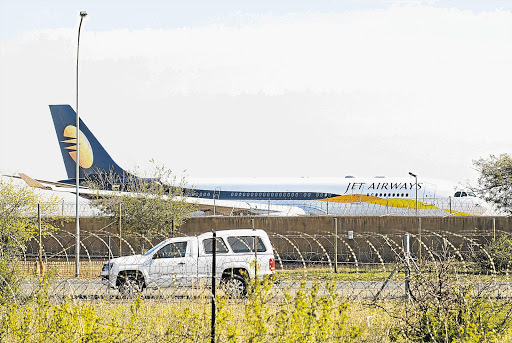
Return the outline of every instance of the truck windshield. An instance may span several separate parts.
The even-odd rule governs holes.
[[[144,252],[144,256],[146,256],[150,255],[156,250],[162,246],[165,241],[163,241],[161,242],[149,250],[145,253]]]

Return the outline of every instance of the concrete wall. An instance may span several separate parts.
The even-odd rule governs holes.
[[[460,234],[466,232],[489,234],[493,234],[493,220],[495,224],[496,233],[505,232],[512,233],[512,217],[423,217],[419,218],[415,217],[332,217],[328,216],[308,217],[263,217],[198,217],[189,219],[180,229],[181,233],[188,235],[203,233],[207,231],[238,228],[252,228],[252,220],[254,220],[254,227],[267,230],[273,233],[285,234],[290,231],[297,231],[312,234],[323,234],[327,231],[332,232],[334,228],[334,218],[338,218],[338,232],[354,231],[356,233],[374,233],[387,234],[407,232],[413,233],[418,231],[421,221],[421,229],[436,232],[446,231]],[[81,218],[81,230],[97,233],[105,232],[118,233],[118,225],[104,218]],[[75,233],[75,225],[73,220],[63,223],[55,223],[65,231]]]
[[[406,232],[411,234],[411,250],[414,256],[421,254],[417,238],[421,221],[422,242],[432,250],[437,251],[442,248],[442,237],[446,237],[452,245],[464,253],[473,248],[475,243],[484,244],[494,237],[493,223],[497,236],[504,232],[512,233],[512,217],[455,217],[451,218],[425,217],[418,218],[413,217],[324,217],[205,217],[191,218],[180,230],[179,235],[194,235],[214,230],[241,228],[252,228],[254,220],[254,228],[264,229],[271,235],[274,247],[283,258],[296,258],[299,253],[307,254],[309,261],[321,260],[326,253],[333,257],[335,239],[333,235],[335,219],[337,219],[340,248],[339,253],[339,261],[354,261],[357,257],[358,262],[379,263],[372,251],[377,250],[386,263],[394,261],[395,254],[390,248],[389,242],[396,247],[401,246],[401,234]],[[107,255],[107,236],[111,236],[110,242],[113,253],[118,255],[121,247],[123,255],[144,251],[155,243],[160,241],[163,237],[156,237],[153,242],[135,237],[129,237],[123,233],[123,239],[114,236],[118,234],[118,224],[104,218],[81,218],[81,241],[83,245],[80,255],[86,255],[92,258],[101,258]],[[53,237],[48,237],[43,240],[44,250],[51,255],[74,255],[74,240],[75,222],[71,221],[54,223],[63,229]],[[28,255],[37,257],[38,247],[36,241],[32,241],[27,250]],[[355,239],[349,239],[346,231],[353,231]]]
[[[512,232],[512,217],[452,217],[448,218],[436,217],[336,217],[321,216],[323,217],[204,217],[192,218],[181,228],[181,232],[187,234],[196,234],[205,232],[213,229],[218,230],[236,228],[252,228],[252,218],[254,222],[254,227],[264,229],[270,232],[282,234],[292,231],[304,232],[310,234],[322,234],[326,231],[332,232],[334,228],[334,218],[338,218],[338,232],[354,231],[356,233],[376,233],[385,234],[407,232],[417,232],[421,223],[421,229],[436,232],[447,231],[455,233],[463,233],[468,231],[486,233],[493,233],[493,220],[495,220],[495,231],[501,231]]]

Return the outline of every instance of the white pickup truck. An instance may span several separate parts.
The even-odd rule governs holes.
[[[209,232],[196,236],[171,238],[163,241],[142,255],[131,255],[112,259],[103,266],[101,277],[109,287],[118,289],[122,296],[140,292],[145,288],[156,288],[190,286],[196,285],[201,279],[204,284],[211,284],[212,271],[213,239],[213,233]],[[216,279],[224,285],[227,293],[231,296],[242,296],[246,294],[247,278],[254,278],[257,269],[258,277],[275,273],[275,262],[272,245],[265,231],[250,229],[236,229],[216,231],[216,268],[215,273]],[[254,267],[257,259],[257,268]]]

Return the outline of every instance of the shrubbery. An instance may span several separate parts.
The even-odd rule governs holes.
[[[38,204],[40,214],[46,219],[41,224],[41,233],[44,235],[54,230],[54,226],[49,223],[56,218],[55,214],[59,199],[54,196],[44,196],[40,194],[33,188],[19,185],[15,183],[11,180],[7,181],[0,179],[0,302],[4,301],[15,296],[18,289],[20,276],[14,263],[25,251],[27,242],[32,239],[39,229],[38,216]]]
[[[5,342],[177,342],[209,342],[211,313],[209,299],[200,298],[170,304],[165,302],[145,301],[138,297],[132,302],[102,302],[94,303],[77,301],[67,298],[52,304],[48,289],[48,281],[44,279],[34,296],[25,303],[11,302],[0,306],[0,341]],[[303,283],[295,293],[276,298],[272,291],[272,279],[252,283],[246,300],[234,300],[217,296],[216,342],[355,342],[362,334],[363,329],[347,324],[349,304],[341,300],[335,292],[334,284],[327,285],[324,294],[320,295],[320,287],[316,285],[310,288]]]
[[[9,262],[5,260],[0,260],[0,305],[10,301],[14,301],[15,297],[18,292],[20,285],[20,274],[18,270],[17,265]]]
[[[506,235],[502,235],[487,244],[480,249],[476,255],[476,260],[483,272],[507,272],[512,266],[512,237]]]
[[[497,342],[511,328],[512,304],[510,299],[497,299],[496,295],[500,293],[497,284],[484,282],[468,283],[463,274],[458,270],[459,266],[452,257],[442,257],[437,261],[424,265],[421,271],[417,271],[411,280],[411,291],[409,299],[398,303],[392,314],[397,320],[390,334],[390,338],[394,341],[417,342]]]
[[[390,337],[393,341],[420,342],[497,342],[502,335],[510,329],[510,321],[511,307],[509,303],[502,301],[494,301],[490,299],[478,299],[473,296],[471,287],[459,286],[449,290],[436,301],[428,301],[414,304],[406,311],[408,318],[402,317],[401,322],[392,329]]]

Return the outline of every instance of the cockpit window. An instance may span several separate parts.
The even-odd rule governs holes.
[[[476,196],[473,192],[457,191],[456,193],[455,191],[454,197],[465,197],[470,196],[474,197]]]

